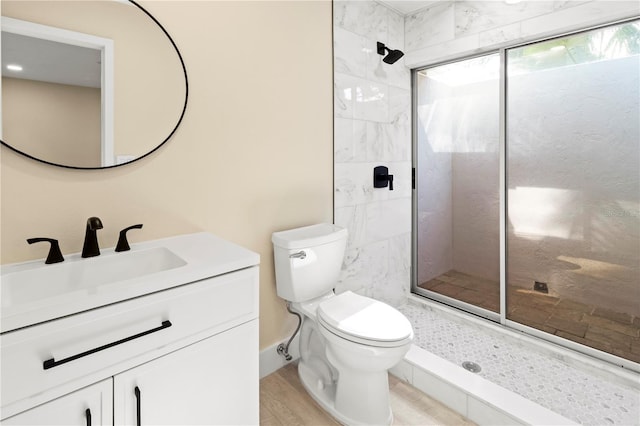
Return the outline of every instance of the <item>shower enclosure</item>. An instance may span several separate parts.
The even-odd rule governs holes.
[[[414,70],[414,163],[415,171],[413,292],[592,355],[639,371],[640,353],[640,21],[634,20],[517,46],[490,53]]]

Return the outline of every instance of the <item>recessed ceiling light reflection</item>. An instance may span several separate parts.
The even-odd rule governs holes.
[[[11,71],[15,71],[18,72],[23,70],[23,67],[19,65],[15,64],[8,64],[7,67],[7,69]]]

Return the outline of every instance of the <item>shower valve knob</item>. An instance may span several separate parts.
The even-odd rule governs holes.
[[[393,175],[389,174],[387,166],[376,166],[374,169],[373,180],[373,184],[374,188],[382,188],[389,187],[389,190],[393,190]]]

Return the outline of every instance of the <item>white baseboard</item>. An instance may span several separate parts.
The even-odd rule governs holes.
[[[299,358],[299,334],[297,334],[290,345],[289,349],[289,353],[292,357],[292,361],[286,361],[284,357],[277,353],[277,348],[280,343],[286,344],[286,340],[283,342],[278,342],[260,351],[259,358],[259,369],[260,379],[274,372],[288,364],[295,361]]]

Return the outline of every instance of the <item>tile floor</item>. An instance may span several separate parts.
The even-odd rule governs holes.
[[[526,343],[484,331],[486,327],[466,321],[432,308],[409,303],[399,308],[411,320],[415,334],[414,344],[442,358],[459,365],[466,361],[478,362],[482,369],[478,374],[490,381],[520,395],[580,424],[597,426],[610,424],[629,425],[640,425],[640,374],[635,388],[610,381],[549,356]]]
[[[507,293],[508,319],[597,349],[636,362],[640,363],[640,316],[608,310],[539,292],[510,286]],[[453,270],[418,286],[499,313],[499,286],[497,282],[469,275]]]
[[[437,277],[419,285],[419,287],[481,307],[489,310],[493,312],[499,312],[500,302],[500,287],[498,282],[491,280],[477,277],[452,270]]]

